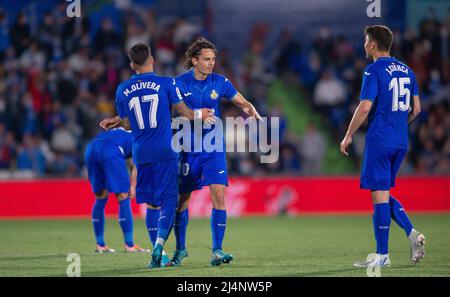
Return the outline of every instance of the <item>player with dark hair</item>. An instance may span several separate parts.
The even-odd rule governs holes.
[[[360,101],[351,121],[345,136],[340,145],[340,151],[348,157],[347,147],[352,143],[352,137],[368,116],[368,128],[361,174],[361,188],[370,190],[374,206],[373,224],[377,248],[375,257],[362,262],[356,262],[354,266],[363,267],[373,266],[382,267],[391,265],[388,253],[388,242],[391,217],[404,230],[410,242],[412,263],[418,263],[424,256],[424,249],[425,239],[424,235],[414,229],[400,202],[390,195],[390,188],[395,186],[396,175],[407,152],[408,140],[408,125],[420,112],[421,108],[417,82],[414,72],[407,66],[390,55],[390,49],[393,39],[393,34],[389,28],[379,25],[365,27],[365,42],[364,46],[367,58],[371,57],[375,62],[364,69]]]
[[[216,266],[222,263],[228,263],[233,260],[233,255],[222,252],[222,244],[225,232],[226,224],[225,189],[228,184],[225,146],[223,135],[220,140],[223,145],[223,151],[206,152],[204,146],[199,152],[195,150],[194,130],[191,131],[192,145],[188,151],[181,151],[180,156],[180,181],[179,190],[180,194],[179,203],[174,224],[174,230],[176,237],[176,250],[171,260],[174,265],[179,265],[188,254],[186,247],[186,231],[188,223],[188,203],[192,192],[205,186],[209,186],[213,208],[210,223],[212,235],[212,252],[211,265]],[[177,83],[184,96],[184,100],[190,108],[210,108],[214,110],[216,116],[220,117],[219,100],[224,97],[239,107],[250,117],[261,119],[254,106],[245,99],[234,87],[228,79],[213,72],[216,56],[216,50],[215,45],[204,38],[199,38],[193,42],[187,50],[185,68],[191,70],[176,78]],[[203,127],[202,134],[202,144],[205,137],[214,127],[208,128]]]
[[[116,252],[107,246],[104,239],[104,234],[105,216],[104,211],[107,201],[109,192],[115,193],[119,203],[119,223],[123,233],[125,245],[125,252],[147,252],[142,248],[133,242],[133,220],[130,202],[130,198],[133,198],[134,191],[130,186],[130,180],[127,169],[126,159],[131,157],[132,149],[132,137],[131,133],[121,128],[112,129],[112,130],[100,133],[87,145],[85,153],[85,161],[91,186],[95,194],[96,198],[92,211],[92,220],[96,242],[96,247],[95,252],[100,253]]]
[[[207,109],[193,111],[188,108],[184,102],[174,79],[167,77],[162,77],[153,73],[153,67],[154,61],[148,45],[141,43],[135,45],[129,50],[130,66],[137,74],[119,85],[116,92],[116,103],[117,117],[104,120],[99,125],[106,129],[120,125],[131,128],[133,136],[133,160],[137,170],[136,199],[138,203],[146,203],[147,207],[146,224],[154,247],[149,268],[161,267],[163,247],[168,237],[173,221],[178,200],[178,156],[171,146],[172,135],[171,124],[171,105],[181,115],[191,120],[200,119],[206,120],[211,118],[212,112]]]

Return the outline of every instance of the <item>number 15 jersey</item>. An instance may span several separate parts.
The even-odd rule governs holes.
[[[418,87],[415,75],[409,67],[392,57],[378,58],[376,62],[366,67],[363,74],[363,79],[360,100],[369,100],[373,102],[371,110],[369,114],[369,125],[366,137],[366,145],[372,145],[386,147],[407,149],[408,143],[408,114],[413,101],[413,96],[418,96]]]

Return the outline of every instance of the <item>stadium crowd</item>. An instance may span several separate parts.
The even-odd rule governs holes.
[[[115,113],[114,102],[116,86],[131,75],[125,51],[137,42],[150,43],[156,62],[155,72],[161,75],[175,76],[183,72],[184,53],[190,41],[201,35],[213,40],[201,22],[184,18],[158,19],[154,10],[135,9],[122,11],[120,21],[104,18],[99,29],[94,32],[88,18],[66,18],[65,2],[54,10],[43,15],[37,27],[31,27],[28,16],[22,12],[13,20],[9,20],[5,11],[0,11],[0,170],[29,170],[40,176],[72,177],[83,175],[83,152],[87,143],[99,130],[98,121]],[[224,74],[243,91],[263,116],[280,116],[280,160],[272,164],[259,164],[253,153],[229,153],[230,174],[255,175],[271,173],[302,174],[320,174],[326,146],[325,138],[313,123],[309,124],[304,135],[295,135],[290,129],[280,108],[267,105],[267,89],[276,77],[286,77],[293,74],[296,79],[294,83],[305,94],[316,112],[324,118],[336,141],[342,136],[359,97],[362,71],[368,62],[352,43],[343,36],[334,36],[329,28],[320,28],[311,45],[307,47],[288,30],[281,32],[278,41],[268,56],[264,35],[253,32],[239,68],[233,67],[235,62],[226,49],[219,49],[215,71]],[[412,133],[410,154],[403,170],[410,173],[448,173],[450,157],[450,118],[449,107],[450,91],[448,85],[450,78],[450,9],[447,18],[440,21],[431,15],[422,21],[418,30],[409,29],[404,32],[395,32],[392,54],[413,68],[418,78],[424,111],[420,118],[410,127]],[[231,104],[223,103],[223,116],[243,115]],[[355,140],[354,153],[361,159],[363,144],[363,134]]]

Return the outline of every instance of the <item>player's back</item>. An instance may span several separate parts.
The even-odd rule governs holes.
[[[132,153],[132,136],[131,131],[128,131],[122,128],[113,128],[113,129],[106,131],[97,134],[93,141],[98,141],[107,142],[113,146],[117,146],[122,153],[126,158],[130,157]]]
[[[173,78],[158,76],[151,72],[135,75],[130,79],[120,84],[117,90],[116,97],[116,108],[121,118],[126,117],[130,120],[133,137],[133,159],[136,164],[142,164],[168,160],[177,158],[177,154],[172,150],[171,143],[172,132],[171,127],[171,104],[176,104],[181,102],[181,95],[175,94],[176,86]]]
[[[366,138],[366,144],[386,147],[401,148],[406,149],[408,144],[408,115],[414,95],[418,95],[417,83],[413,71],[406,65],[391,57],[378,58],[376,62],[366,67],[364,74],[363,87],[361,95],[361,99],[373,99],[373,105],[369,115],[369,126]]]

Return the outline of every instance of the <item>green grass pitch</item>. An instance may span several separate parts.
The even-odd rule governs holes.
[[[352,265],[355,260],[363,259],[375,248],[370,215],[353,216],[317,216],[229,218],[224,245],[224,250],[232,253],[236,258],[231,264],[213,268],[209,265],[211,238],[208,219],[191,219],[188,228],[188,246],[189,256],[181,267],[149,270],[147,264],[150,258],[149,254],[126,254],[122,251],[123,247],[121,233],[116,219],[107,219],[105,230],[105,238],[108,245],[117,250],[116,254],[95,254],[93,250],[95,245],[90,219],[64,220],[24,220],[0,221],[0,276],[65,276],[67,265],[66,257],[70,253],[78,253],[81,257],[81,276],[258,276],[366,276],[365,269],[356,269]],[[390,253],[392,267],[381,270],[382,276],[450,276],[450,214],[437,214],[433,215],[414,215],[410,217],[417,228],[427,236],[426,256],[422,263],[413,266],[409,261],[409,244],[403,231],[392,221],[390,239]],[[148,237],[143,220],[138,217],[135,221],[135,242],[149,248]],[[166,245],[170,256],[174,247],[174,239],[172,235]]]

